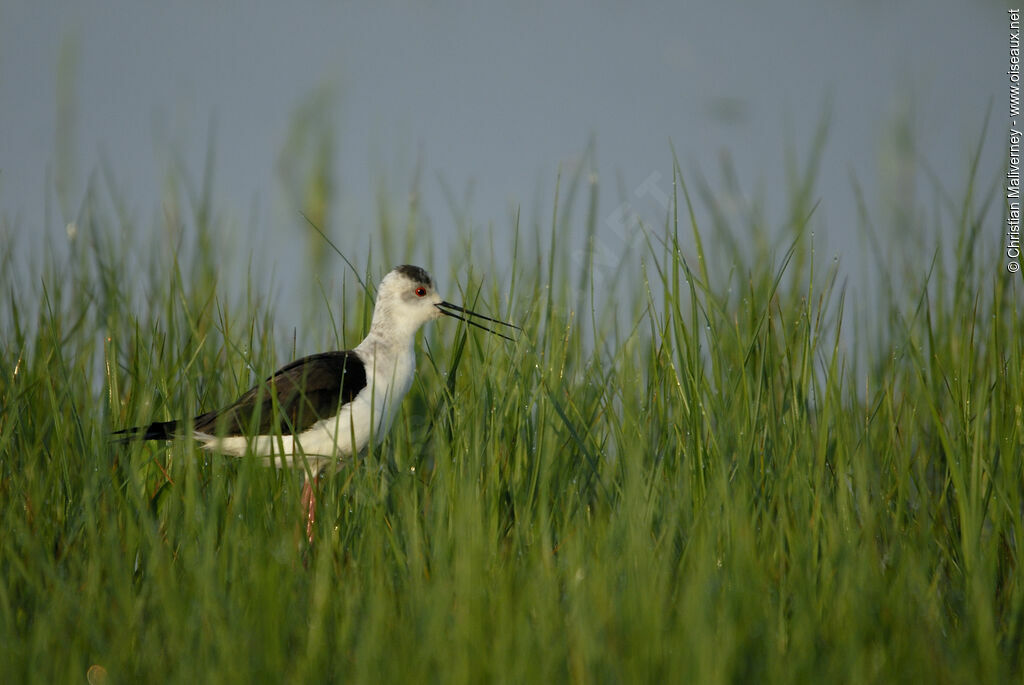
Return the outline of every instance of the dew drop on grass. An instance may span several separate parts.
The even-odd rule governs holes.
[[[89,667],[86,674],[89,685],[105,685],[108,681],[108,674],[105,668],[98,664],[94,664]]]

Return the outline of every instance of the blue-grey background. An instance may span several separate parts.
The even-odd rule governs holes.
[[[721,159],[731,159],[743,191],[734,206],[761,201],[771,222],[784,223],[785,154],[806,158],[815,129],[830,112],[829,133],[816,189],[815,244],[853,275],[865,272],[851,177],[861,182],[879,231],[893,238],[893,251],[934,248],[897,241],[902,209],[936,202],[935,184],[960,195],[989,109],[993,112],[982,150],[982,182],[995,181],[1005,155],[1007,30],[1006,7],[995,2],[915,1],[901,3],[788,0],[768,3],[674,2],[378,2],[37,2],[6,0],[0,4],[0,214],[4,239],[14,239],[27,264],[64,245],[89,183],[114,186],[142,244],[165,223],[169,192],[201,184],[208,151],[213,151],[212,187],[221,244],[241,253],[240,264],[273,267],[282,305],[307,295],[307,233],[288,187],[301,173],[290,165],[297,119],[330,138],[333,194],[328,230],[350,257],[363,265],[385,206],[403,221],[415,187],[421,244],[434,243],[441,286],[448,286],[459,232],[508,232],[517,208],[525,221],[549,217],[557,173],[571,174],[581,162],[600,189],[597,250],[618,251],[630,242],[616,226],[626,201],[632,214],[658,226],[665,216],[655,193],[637,193],[647,183],[671,193],[672,145],[684,172],[722,189],[721,206],[731,206],[719,173]],[[993,268],[1003,267],[994,237]],[[424,249],[394,259],[424,259]],[[1002,234],[995,212],[990,233]],[[167,246],[153,235],[153,250]]]

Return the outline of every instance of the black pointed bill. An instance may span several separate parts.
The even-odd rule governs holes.
[[[474,312],[457,305],[444,301],[434,305],[444,314],[465,322],[470,325],[481,329],[499,336],[515,343],[515,339],[498,331],[483,325],[468,317],[475,317],[489,322],[521,331],[522,329],[512,324],[488,317]],[[460,313],[464,315],[460,317]]]

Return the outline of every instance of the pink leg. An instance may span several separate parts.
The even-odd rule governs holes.
[[[314,526],[316,518],[316,492],[319,486],[321,475],[319,471],[311,480],[308,473],[305,478],[301,498],[301,504],[307,521],[306,532],[308,542],[312,544],[314,540]]]

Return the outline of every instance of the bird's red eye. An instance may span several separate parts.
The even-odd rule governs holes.
[[[424,297],[427,293],[427,292],[426,288],[422,287],[417,287],[415,291],[415,294],[419,297]]]

